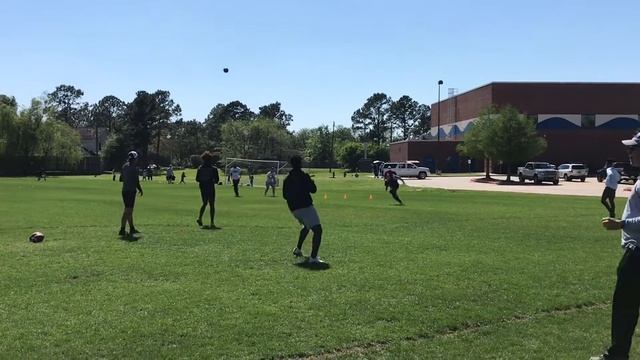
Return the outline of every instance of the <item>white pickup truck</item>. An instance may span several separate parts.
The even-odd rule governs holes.
[[[559,182],[559,177],[558,172],[554,166],[546,162],[527,162],[524,167],[518,167],[518,174],[519,180],[522,184],[526,180],[533,180],[537,184],[538,184],[544,181],[551,182],[556,186]]]

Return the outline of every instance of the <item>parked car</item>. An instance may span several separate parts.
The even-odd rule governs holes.
[[[581,182],[584,182],[588,173],[588,168],[583,164],[574,163],[576,164],[561,164],[558,168],[558,173],[559,177],[564,179],[566,181],[571,181],[574,179],[580,179]]]
[[[547,162],[527,162],[524,167],[518,167],[518,176],[520,182],[525,182],[525,180],[533,180],[537,184],[538,184],[544,181],[552,182],[556,186],[559,182],[558,170],[556,170],[555,166]]]
[[[418,166],[413,162],[388,162],[383,164],[382,171],[383,175],[387,170],[391,170],[395,171],[398,176],[403,177],[416,177],[420,179],[423,179],[431,175],[429,168],[425,167]]]
[[[629,181],[636,182],[640,174],[640,168],[632,166],[629,162],[615,162],[611,165],[618,170],[621,176],[620,182],[625,181]],[[598,182],[603,182],[606,178],[606,168],[602,168],[597,171],[596,176]]]

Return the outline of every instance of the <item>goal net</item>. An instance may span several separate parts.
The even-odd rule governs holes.
[[[242,170],[242,174],[247,181],[250,175],[257,176],[255,175],[260,175],[264,176],[272,167],[278,176],[278,186],[279,184],[279,177],[288,163],[287,161],[271,160],[241,159],[243,158],[226,158],[224,161],[224,171],[226,182],[230,183],[229,171],[232,167],[237,166]]]

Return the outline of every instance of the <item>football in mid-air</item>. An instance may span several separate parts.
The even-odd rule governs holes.
[[[223,72],[226,73],[230,72],[229,71],[229,69],[225,67],[224,69],[223,67]]]
[[[39,232],[33,232],[29,237],[29,241],[33,243],[39,243],[44,241],[45,236],[43,233]]]

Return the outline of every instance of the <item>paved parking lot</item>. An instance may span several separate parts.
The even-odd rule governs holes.
[[[508,192],[533,193],[543,194],[562,195],[591,196],[601,196],[604,187],[604,183],[599,183],[594,177],[586,179],[585,183],[578,181],[566,182],[562,180],[557,186],[550,183],[535,184],[529,180],[522,185],[499,185],[492,183],[484,183],[472,181],[481,177],[477,176],[471,177],[456,177],[440,176],[434,175],[423,180],[413,179],[405,179],[407,185],[413,187],[426,187],[459,190],[493,191]],[[634,185],[630,181],[619,185],[615,196],[627,198]],[[505,180],[507,176],[501,175],[492,175],[493,179]],[[517,177],[512,177],[512,179],[517,181]]]

